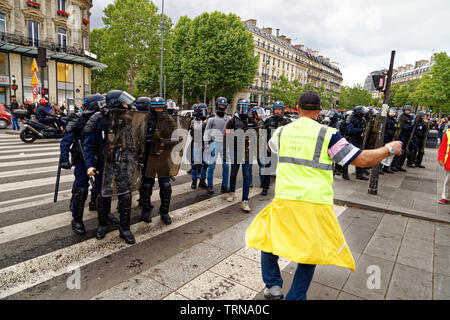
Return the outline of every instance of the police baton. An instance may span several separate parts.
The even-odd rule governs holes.
[[[86,162],[82,146],[81,141],[82,140],[77,140],[78,146],[80,150],[81,155],[84,166],[87,168]],[[92,189],[94,189],[94,181],[93,177],[90,177],[89,175],[89,179],[90,183]]]
[[[56,203],[57,201],[59,189],[60,180],[61,172],[61,159],[59,159],[58,166],[56,181],[54,195],[54,202]]]

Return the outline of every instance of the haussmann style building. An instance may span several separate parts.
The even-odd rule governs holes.
[[[46,49],[47,66],[39,70],[36,75],[39,82],[39,94],[43,90],[50,103],[62,102],[70,106],[82,104],[82,100],[91,90],[91,68],[101,69],[107,67],[96,61],[96,56],[90,52],[90,10],[92,6],[92,0],[0,0],[0,103],[10,103],[10,96],[15,93],[19,103],[33,99],[33,95],[31,83],[32,77],[31,69],[33,58],[38,58],[38,47]],[[16,87],[15,92],[11,87]]]
[[[244,22],[248,31],[252,33],[255,44],[254,55],[260,57],[257,75],[254,80],[253,84],[242,92],[235,94],[233,98],[233,106],[235,106],[238,99],[242,98],[247,99],[254,105],[266,105],[270,103],[268,96],[269,91],[272,86],[273,82],[278,80],[282,74],[291,82],[297,79],[303,86],[310,82],[314,88],[318,88],[323,85],[326,91],[332,92],[337,100],[340,94],[340,89],[343,79],[338,63],[320,55],[318,51],[307,48],[302,44],[293,44],[291,39],[284,35],[280,35],[279,29],[274,30],[268,27],[258,28],[256,19],[250,19]]]

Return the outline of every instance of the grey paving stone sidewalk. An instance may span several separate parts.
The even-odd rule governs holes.
[[[333,266],[318,266],[308,293],[308,299],[313,300],[407,300],[446,300],[450,298],[450,225],[419,220],[395,215],[350,208],[339,217],[339,221],[356,263],[356,271],[353,273],[349,270]],[[282,273],[285,285],[283,290],[286,295],[289,290],[297,265],[291,262]],[[262,289],[255,299],[264,299]]]
[[[377,195],[368,195],[369,181],[364,181],[356,180],[353,166],[350,167],[350,175],[351,181],[343,180],[341,176],[336,176],[334,185],[335,197],[335,202],[351,206],[400,214],[410,217],[415,217],[437,222],[446,222],[450,223],[450,205],[442,205],[438,203],[442,196],[442,190],[445,177],[445,170],[437,164],[437,155],[438,149],[434,149],[426,148],[423,163],[426,169],[414,168],[407,168],[405,163],[406,173],[402,172],[391,174],[380,175]]]

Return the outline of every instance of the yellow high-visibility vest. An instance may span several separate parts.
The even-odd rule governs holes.
[[[306,201],[314,203],[333,205],[333,172],[332,161],[328,154],[328,146],[332,136],[338,130],[319,124],[314,120],[303,117],[295,122],[287,126],[279,128],[275,133],[275,138],[278,145],[278,163],[276,175],[277,177],[276,181],[275,194],[277,198],[284,199]]]
[[[275,197],[272,202],[257,215],[247,231],[246,236],[247,247],[256,249],[286,258],[297,263],[317,265],[335,265],[355,270],[355,263],[333,210],[333,191],[332,186],[333,180],[332,161],[328,154],[328,148],[332,135],[338,130],[324,126],[311,119],[302,117],[298,120],[277,130],[274,135],[278,146],[278,160],[275,193]]]

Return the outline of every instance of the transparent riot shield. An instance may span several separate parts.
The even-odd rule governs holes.
[[[373,117],[371,127],[370,125],[370,130],[368,131],[368,135],[366,144],[364,148],[365,149],[375,149],[378,132],[380,128],[381,122],[381,114],[377,114],[377,115]]]
[[[188,118],[161,112],[157,114],[157,121],[155,131],[147,145],[146,160],[146,166],[145,175],[147,178],[162,177],[172,177],[178,175],[189,130],[191,119]]]
[[[121,110],[112,110],[109,116],[108,134],[106,140],[105,161],[102,180],[102,188],[101,192],[103,197],[109,197],[115,195],[120,195],[135,191],[140,188],[144,154],[146,133],[148,128],[149,112],[144,112]]]

